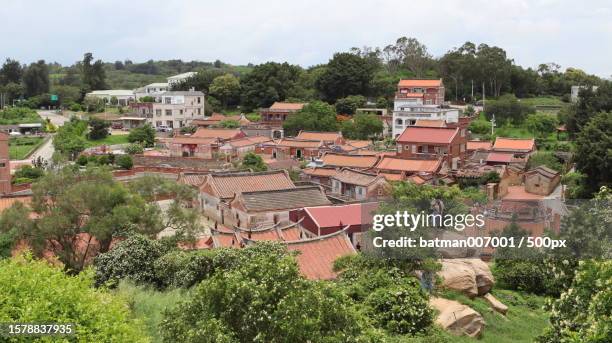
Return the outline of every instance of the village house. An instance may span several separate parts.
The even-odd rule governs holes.
[[[344,139],[341,132],[320,132],[304,131],[300,131],[296,137],[296,139],[307,140],[315,140],[323,142],[323,144],[328,145],[341,145],[345,143]]]
[[[289,116],[297,112],[302,109],[306,105],[303,103],[274,102],[270,108],[260,110],[261,118],[261,123],[268,125],[278,126],[282,126],[282,124],[287,118]]]
[[[206,117],[203,119],[197,119],[192,121],[190,125],[200,128],[200,127],[205,128],[214,127],[220,125],[221,122],[226,121],[234,121],[239,122],[240,126],[252,124],[244,115],[225,115],[218,113],[213,113],[210,117]]]
[[[235,129],[213,128],[199,128],[189,137],[204,138],[212,138],[221,143],[246,137],[246,134],[239,128]]]
[[[317,158],[321,155],[321,150],[324,146],[323,142],[319,140],[308,140],[293,138],[282,138],[273,145],[268,143],[267,146],[272,148],[272,150],[268,149],[264,149],[268,152],[271,152],[272,157],[278,159],[286,159],[293,158],[300,159],[304,158],[311,159]]]
[[[185,136],[172,137],[168,143],[170,156],[177,157],[192,157],[206,159],[212,159],[218,151],[219,143],[216,138]]]
[[[437,80],[424,80],[400,80],[397,87],[397,91],[395,95],[393,117],[393,137],[399,136],[407,127],[416,125],[417,121],[425,119],[434,120],[440,120],[449,123],[458,122],[459,118],[459,110],[445,107],[444,103],[445,89],[441,79]]]
[[[456,170],[460,165],[460,162],[465,158],[467,138],[467,129],[463,128],[421,127],[407,127],[397,140],[397,156],[404,158],[435,158],[442,157],[444,165]]]
[[[331,194],[339,195],[350,200],[359,200],[382,198],[390,194],[390,186],[384,177],[376,174],[347,168],[343,168],[331,178],[332,186]]]
[[[354,234],[367,231],[372,223],[372,218],[378,206],[378,202],[370,202],[368,203],[356,203],[340,205],[309,207],[292,211],[290,217],[294,222],[298,222],[300,226],[314,236],[323,236],[335,233],[345,229],[354,245],[357,245]]]
[[[195,119],[204,119],[205,115],[205,108],[204,93],[197,91],[192,90],[188,91],[169,91],[159,94],[158,101],[152,103],[152,118],[148,118],[149,123],[155,127],[166,126],[170,128],[179,128],[191,125],[191,121]]]
[[[200,187],[200,205],[205,215],[215,221],[223,224],[226,217],[232,218],[229,203],[234,197],[236,193],[287,189],[296,187],[290,178],[288,172],[284,170],[277,171],[257,172],[242,172],[212,173],[206,176],[206,179]]]
[[[472,153],[475,151],[488,151],[492,150],[492,143],[489,141],[467,140],[467,149],[468,153]]]
[[[238,227],[245,228],[253,228],[272,225],[289,222],[289,211],[308,206],[318,206],[331,204],[320,187],[316,186],[294,188],[236,193],[234,197],[229,203],[231,218],[225,221],[226,225],[230,223]]]
[[[546,196],[552,193],[560,183],[561,177],[560,173],[554,170],[544,166],[539,166],[525,173],[525,177],[524,182],[525,186],[525,190],[530,193],[535,194]]]
[[[284,137],[284,131],[282,127],[273,127],[273,126],[256,123],[253,123],[248,125],[242,125],[241,128],[248,136],[263,136],[275,139],[279,139]]]
[[[511,138],[497,137],[491,149],[486,158],[486,163],[490,165],[500,165],[523,164],[527,162],[529,157],[535,150],[535,139],[523,139]]]
[[[379,156],[365,155],[356,155],[342,154],[327,152],[321,157],[321,166],[340,168],[345,167],[357,169],[369,169],[375,166],[379,159]]]
[[[330,167],[309,167],[311,168],[306,168],[302,170],[302,180],[311,182],[325,186],[331,188],[331,178],[338,172],[336,168]]]
[[[241,158],[246,154],[250,152],[259,153],[259,147],[268,142],[272,142],[272,139],[270,138],[260,136],[250,137],[249,136],[237,139],[228,141],[219,147],[219,152],[229,158]]]

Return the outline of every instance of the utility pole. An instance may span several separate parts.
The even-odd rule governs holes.
[[[483,112],[485,108],[486,97],[485,84],[485,83],[483,80],[482,84],[483,106]]]
[[[471,101],[474,102],[474,82],[472,78],[471,83]]]
[[[494,134],[494,129],[496,126],[495,114],[492,114],[492,117],[490,121],[491,123],[491,136],[495,135]]]

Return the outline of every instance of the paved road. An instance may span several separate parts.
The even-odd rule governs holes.
[[[49,118],[51,122],[52,123],[57,126],[61,126],[67,121],[69,121],[69,118],[63,116],[58,114],[54,111],[41,110],[37,112],[41,117],[45,119]]]

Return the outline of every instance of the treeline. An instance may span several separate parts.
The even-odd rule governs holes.
[[[182,89],[194,88],[206,92],[210,97],[211,105],[217,109],[240,106],[248,111],[260,107],[267,107],[275,101],[301,101],[322,100],[332,103],[351,95],[361,95],[373,100],[392,98],[398,80],[402,78],[443,78],[447,89],[447,100],[470,103],[485,96],[497,97],[508,92],[519,97],[550,95],[569,97],[571,85],[601,85],[603,81],[596,76],[574,68],[563,69],[556,63],[542,63],[535,69],[518,66],[502,47],[469,42],[450,50],[442,56],[435,58],[424,44],[413,38],[402,37],[384,47],[364,47],[334,54],[328,63],[305,68],[287,63],[268,62],[259,65],[233,66],[220,61],[208,62],[173,60],[136,63],[129,60],[110,62],[94,61],[90,52],[82,60],[70,66],[62,66],[56,63],[47,64],[44,60],[26,66],[8,58],[0,71],[0,90],[11,103],[13,99],[43,97],[50,92],[60,95],[59,104],[82,101],[85,92],[96,89],[132,89],[154,82],[164,81],[167,76],[197,70],[198,75],[177,88]],[[213,80],[223,76],[212,88]],[[41,105],[46,105],[43,99],[38,99]]]

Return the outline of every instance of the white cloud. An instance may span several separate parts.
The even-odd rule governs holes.
[[[501,46],[519,64],[530,66],[553,61],[565,66],[575,66],[606,77],[612,74],[612,50],[607,46],[612,39],[612,6],[605,0],[591,1],[588,6],[576,1],[554,0],[517,1],[513,0],[415,1],[380,0],[376,1],[317,0],[305,1],[268,0],[264,1],[241,0],[211,1],[107,0],[79,1],[75,0],[41,1],[2,0],[0,34],[5,38],[0,58],[11,57],[27,62],[42,58],[67,64],[79,59],[85,51],[92,51],[96,57],[109,61],[128,58],[138,62],[153,59],[213,60],[218,59],[234,64],[259,63],[270,60],[291,62],[306,66],[326,62],[334,52],[344,51],[353,46],[385,46],[401,36],[413,36],[426,44],[434,55],[440,55],[466,41]]]

